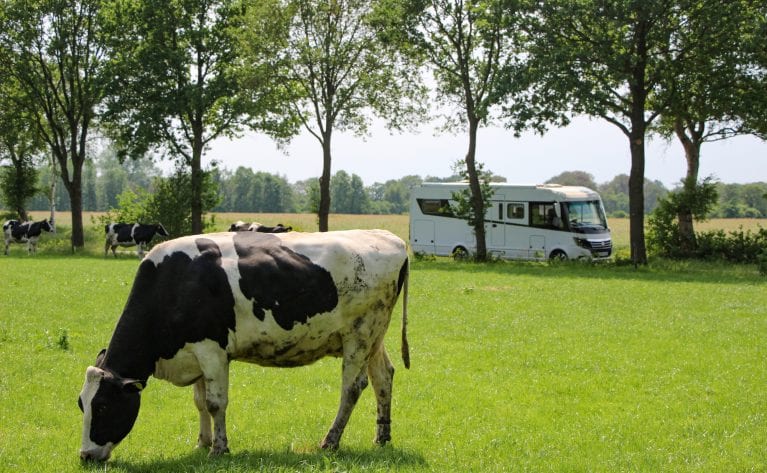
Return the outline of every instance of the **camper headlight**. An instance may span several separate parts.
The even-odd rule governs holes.
[[[591,249],[591,246],[588,240],[583,238],[573,237],[574,241],[576,245],[577,246],[586,249]]]

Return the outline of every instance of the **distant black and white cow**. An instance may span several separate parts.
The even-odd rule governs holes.
[[[38,240],[43,231],[52,232],[53,228],[52,224],[48,220],[44,220],[36,222],[29,221],[23,223],[17,220],[8,220],[3,225],[3,230],[5,242],[5,255],[8,255],[10,243],[22,243],[26,242],[28,254],[35,254]]]
[[[138,246],[138,253],[139,258],[143,257],[144,251],[144,245],[148,244],[156,234],[163,236],[170,236],[161,224],[154,225],[135,223],[112,223],[105,226],[106,239],[105,248],[105,256],[107,256],[110,248],[116,258],[116,246]]]
[[[194,385],[194,400],[200,419],[198,447],[211,447],[211,455],[228,452],[225,416],[228,400],[229,360],[238,360],[274,367],[291,367],[310,364],[326,356],[343,357],[340,407],[335,420],[321,443],[321,448],[336,449],[355,404],[370,378],[377,401],[377,427],[375,441],[381,445],[390,440],[391,389],[394,370],[383,344],[393,309],[403,287],[402,355],[406,367],[410,367],[406,333],[408,258],[403,240],[383,230],[354,230],[341,232],[264,234],[252,232],[220,233],[184,237],[159,244],[150,251],[140,265],[130,294],[107,349],[98,356],[95,365],[87,368],[79,405],[84,414],[80,458],[91,460],[106,460],[115,446],[130,432],[139,412],[140,395],[151,375],[179,386]]]
[[[265,233],[283,233],[292,231],[292,226],[285,226],[279,222],[276,226],[266,226],[256,222],[250,223],[246,223],[242,221],[237,221],[230,226],[229,231],[251,231]]]

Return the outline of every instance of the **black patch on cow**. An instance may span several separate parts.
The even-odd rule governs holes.
[[[116,234],[118,242],[130,242],[133,240],[132,233],[133,224],[122,223],[118,223],[113,225],[113,232]]]
[[[338,303],[338,292],[330,273],[307,258],[282,245],[280,239],[272,235],[249,232],[236,233],[233,238],[236,251],[239,257],[238,266],[240,274],[240,289],[245,296],[253,301],[253,313],[258,319],[263,321],[265,317],[265,310],[270,310],[278,325],[285,330],[291,330],[295,324],[304,324],[315,315],[332,311]]]
[[[212,240],[200,237],[195,241],[200,254],[193,257],[180,251],[169,254],[156,266],[152,260],[145,260],[141,263],[129,298],[109,346],[104,364],[125,377],[144,379],[154,370],[154,364],[159,358],[170,359],[187,343],[193,343],[208,339],[213,340],[225,349],[228,343],[228,332],[235,329],[234,297],[225,272],[221,265],[221,250]]]

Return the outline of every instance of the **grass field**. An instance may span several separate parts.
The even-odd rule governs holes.
[[[82,465],[78,458],[82,418],[76,404],[85,368],[108,341],[126,298],[137,266],[136,258],[102,258],[100,236],[93,253],[65,257],[54,248],[29,258],[16,246],[12,256],[0,258],[0,457],[0,471],[230,472],[263,471],[336,472],[347,471],[454,472],[535,471],[767,471],[767,281],[751,266],[657,261],[638,270],[629,266],[500,262],[489,264],[456,263],[445,259],[412,262],[408,324],[413,368],[405,370],[398,356],[399,307],[396,311],[387,344],[396,368],[391,446],[372,447],[375,424],[374,397],[368,388],[359,402],[337,453],[322,452],[317,446],[334,417],[339,395],[340,360],[327,359],[307,368],[277,369],[233,363],[228,421],[231,455],[213,459],[194,449],[198,421],[191,390],[150,379],[136,426],[106,465]],[[355,217],[347,222],[331,219],[331,226],[385,224]]]

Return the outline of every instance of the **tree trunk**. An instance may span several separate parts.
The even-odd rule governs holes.
[[[202,193],[203,177],[201,165],[202,149],[201,131],[200,134],[195,134],[192,153],[191,170],[191,184],[192,188],[191,199],[191,230],[192,234],[203,234],[202,207]]]
[[[469,185],[471,193],[471,201],[474,217],[474,230],[476,242],[476,253],[475,257],[477,261],[487,261],[486,237],[485,233],[484,216],[485,213],[483,196],[476,165],[476,145],[478,125],[479,121],[476,119],[469,119],[469,147],[465,158],[469,180]]]
[[[49,189],[50,216],[49,219],[50,223],[53,228],[54,232],[56,231],[55,223],[56,205],[56,182],[59,176],[56,170],[56,161],[53,155],[51,155],[51,179]]]
[[[687,170],[683,185],[683,192],[694,192],[698,179],[700,150],[702,133],[694,129],[689,130],[689,137],[686,129],[681,120],[677,119],[674,124],[674,130],[684,149],[687,166]],[[692,211],[689,207],[684,206],[679,208],[677,213],[680,248],[684,254],[691,254],[697,246],[694,228],[694,221]]]
[[[328,130],[323,136],[322,144],[323,154],[323,171],[319,182],[320,186],[320,199],[318,213],[318,223],[320,232],[327,232],[329,229],[329,215],[331,202],[330,193],[331,163],[331,132]]]
[[[630,137],[631,165],[629,180],[630,237],[631,253],[631,259],[635,265],[645,265],[647,261],[644,228],[644,182],[645,168],[644,123],[643,118],[633,124]]]
[[[64,180],[65,186],[68,192],[70,199],[72,230],[71,238],[72,252],[74,252],[78,249],[84,247],[84,235],[82,211],[82,169],[83,161],[80,159],[72,159],[72,165],[73,169],[72,173],[72,177],[70,181]]]

